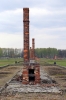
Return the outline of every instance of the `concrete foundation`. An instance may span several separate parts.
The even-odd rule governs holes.
[[[28,84],[26,85],[26,84],[22,84],[22,82],[21,81],[18,81],[16,80],[16,76],[19,76],[20,75],[21,76],[21,73],[23,73],[21,71],[16,74],[16,76],[13,77],[12,80],[9,81],[9,82],[8,82],[6,87],[4,86],[4,89],[1,91],[1,94],[11,94],[12,93],[12,94],[15,94],[15,93],[32,93],[33,92],[33,93],[61,93],[61,91],[57,83],[53,83],[52,79],[49,77],[49,75],[42,70],[40,70],[40,78],[41,78],[40,83],[34,84],[32,85],[32,84]],[[29,79],[26,76],[27,80]],[[26,73],[26,72],[23,72]],[[25,71],[25,70],[24,70]],[[23,81],[23,80],[22,80]]]

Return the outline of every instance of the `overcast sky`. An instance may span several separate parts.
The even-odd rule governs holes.
[[[8,48],[23,48],[23,8],[28,7],[29,7],[30,12],[29,13],[30,17],[29,21],[30,19],[30,45],[31,47],[31,42],[32,38],[35,38],[35,47],[38,48],[48,48],[48,47],[60,49],[66,49],[66,0],[0,0],[0,47],[3,48],[3,47]]]

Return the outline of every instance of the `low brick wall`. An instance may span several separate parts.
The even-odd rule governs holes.
[[[34,64],[36,65],[24,65],[23,71],[22,74],[22,79],[23,77],[22,83],[25,84],[35,84],[40,83],[40,65],[38,64]],[[30,72],[29,74],[29,70],[33,70],[35,72]],[[30,81],[30,78],[33,78],[33,80],[31,79]]]

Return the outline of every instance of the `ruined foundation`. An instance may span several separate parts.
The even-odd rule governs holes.
[[[36,74],[35,72],[36,77],[32,76],[34,77],[32,78],[31,74],[34,74],[34,70],[29,68],[29,73],[30,77],[26,77],[26,80],[27,78],[26,83],[22,84],[24,81],[25,83],[24,79],[23,81],[21,77],[21,80],[20,77],[22,74],[22,72],[21,70],[17,72],[15,76],[8,82],[6,83],[4,87],[0,89],[0,94],[2,95],[6,94],[10,95],[8,94],[13,94],[13,95],[17,93],[61,93],[60,88],[59,88],[57,83],[52,80],[47,73],[40,69],[39,68],[40,72],[40,76],[39,74],[41,80],[39,82],[39,77],[37,77],[37,72],[36,71],[38,70],[35,70]],[[24,71],[23,71],[24,73],[23,75],[27,74],[26,73],[26,72],[24,72],[26,70],[27,69],[24,70],[23,68]],[[28,83],[30,84],[25,84]],[[27,76],[29,75],[26,75]]]
[[[23,74],[23,82],[21,83],[26,84],[35,84],[40,83],[40,68],[39,64],[32,64],[34,65],[30,64],[30,65],[25,64],[24,66],[22,76]]]

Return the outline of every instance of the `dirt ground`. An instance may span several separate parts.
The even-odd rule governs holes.
[[[60,94],[46,93],[18,93],[14,94],[13,92],[13,94],[5,95],[5,94],[0,96],[0,100],[66,100],[66,69],[65,68],[61,68],[57,66],[41,66],[41,69],[48,73],[50,76],[52,78],[58,83],[60,88],[62,91]],[[18,67],[14,66],[10,66],[12,67],[8,67],[7,69],[5,68],[0,70],[0,86],[1,88],[2,84],[6,83],[7,81],[8,80],[15,75],[16,72],[22,68],[21,66],[16,66]],[[5,71],[5,75],[4,73]]]
[[[22,66],[8,66],[8,67],[1,69],[0,70],[0,89],[4,84],[5,86],[5,83],[9,81],[21,68],[22,70]]]

